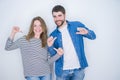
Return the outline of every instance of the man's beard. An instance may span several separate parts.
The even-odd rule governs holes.
[[[58,27],[62,26],[64,22],[64,20],[58,20],[61,21],[61,24],[57,24],[57,21],[55,22]]]

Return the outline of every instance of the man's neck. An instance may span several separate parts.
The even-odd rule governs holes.
[[[62,28],[66,26],[67,24],[67,22],[65,21],[62,26],[58,27],[61,28]]]

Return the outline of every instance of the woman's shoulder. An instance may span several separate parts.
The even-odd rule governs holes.
[[[26,40],[26,35],[25,35],[21,37],[20,36],[19,40]]]

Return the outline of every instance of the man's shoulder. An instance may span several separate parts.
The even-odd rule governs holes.
[[[82,22],[78,21],[68,21],[68,24],[73,25],[84,25]]]
[[[52,31],[50,35],[56,35],[58,32],[58,30],[56,29]]]

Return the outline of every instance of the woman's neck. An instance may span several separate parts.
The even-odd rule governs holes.
[[[40,38],[40,34],[36,34],[34,37],[34,38],[39,39]]]

